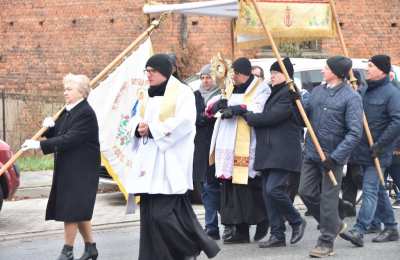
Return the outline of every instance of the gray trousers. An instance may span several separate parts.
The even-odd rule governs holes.
[[[333,247],[334,242],[340,228],[341,222],[338,212],[339,194],[341,188],[341,184],[343,172],[343,166],[339,164],[333,172],[336,178],[338,185],[334,187],[327,173],[323,169],[321,163],[305,159],[303,163],[300,180],[299,193],[308,210],[320,225],[320,230],[321,234],[318,240],[318,245]]]

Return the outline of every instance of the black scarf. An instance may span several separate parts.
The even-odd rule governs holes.
[[[269,99],[277,93],[286,86],[286,82],[283,82],[277,85],[269,87],[271,88],[271,93]]]
[[[234,88],[233,93],[240,94],[246,93],[245,92],[246,90],[251,83],[253,81],[254,77],[253,75],[250,75],[249,79],[244,83],[239,85],[235,85]]]
[[[167,83],[168,83],[168,80],[167,80],[162,83],[158,85],[154,86],[150,86],[148,90],[148,93],[149,97],[159,96],[163,96],[165,92]]]

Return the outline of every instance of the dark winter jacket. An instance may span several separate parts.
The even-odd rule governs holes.
[[[363,132],[362,119],[362,103],[360,95],[356,92],[346,83],[342,83],[337,86],[330,88],[324,84],[317,87],[312,91],[307,103],[303,99],[304,106],[323,151],[325,155],[329,155],[335,162],[341,165],[346,164],[353,150],[359,143]],[[305,148],[305,158],[320,162],[320,158],[316,150],[309,134],[307,134]]]
[[[93,212],[99,179],[98,173],[100,168],[100,152],[98,126],[95,113],[86,100],[83,100],[70,111],[64,111],[56,122],[54,127],[49,129],[44,135],[49,139],[41,141],[40,145],[44,154],[54,153],[54,172],[52,186],[47,207],[46,216],[46,220],[55,220],[67,222],[72,222],[87,221],[91,219]]]
[[[262,113],[255,113],[249,112],[245,114],[245,118],[248,124],[254,128],[256,135],[256,147],[254,169],[260,171],[271,169],[282,169],[293,172],[300,172],[302,159],[301,142],[302,136],[301,132],[302,128],[294,119],[294,115],[291,113],[293,104],[289,98],[289,93],[288,88],[285,83],[271,88],[272,92],[265,105]]]
[[[360,89],[360,93],[363,99],[364,109],[371,133],[375,143],[376,143],[383,149],[383,153],[379,158],[382,167],[387,167],[391,164],[392,156],[395,146],[396,141],[400,134],[400,89],[396,87],[390,82],[388,78],[377,81],[369,81],[367,86]],[[365,134],[364,133],[360,144],[353,152],[352,157],[352,161],[361,165],[372,165],[374,164],[368,142]]]

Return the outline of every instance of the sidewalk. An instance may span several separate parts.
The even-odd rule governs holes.
[[[25,172],[21,174],[21,186],[13,200],[4,202],[2,211],[0,213],[0,241],[35,236],[43,234],[59,233],[63,233],[63,223],[54,221],[44,221],[47,202],[47,198],[50,190],[52,175],[52,171],[44,171],[42,172]],[[92,222],[94,230],[99,229],[106,229],[114,226],[135,225],[139,224],[139,209],[134,214],[126,215],[125,213],[126,209],[125,200],[121,192],[109,192],[107,193],[98,193],[95,206]],[[99,186],[100,192],[118,189],[116,185],[109,181],[102,179]],[[201,219],[204,214],[204,208],[201,206],[194,206],[195,212]]]

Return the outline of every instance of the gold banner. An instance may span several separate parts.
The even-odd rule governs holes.
[[[329,3],[306,3],[306,1],[302,3],[283,2],[267,2],[258,2],[257,5],[263,17],[263,20],[274,38],[279,42],[297,42],[301,41],[335,37],[335,28],[331,10],[330,9]],[[239,17],[236,24],[236,34],[239,47],[251,47],[267,45],[269,42],[266,38],[260,21],[250,0],[242,0],[240,3],[240,10]]]

